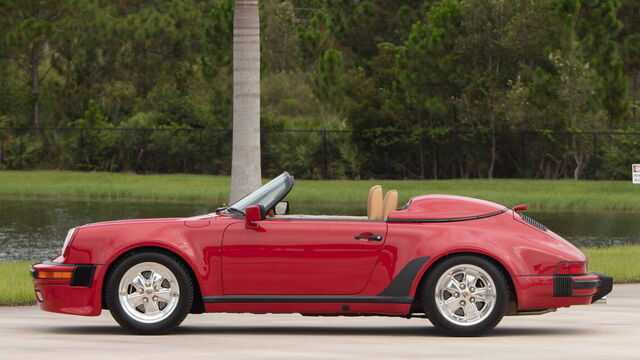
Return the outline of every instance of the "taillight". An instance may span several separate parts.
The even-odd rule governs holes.
[[[556,270],[556,274],[561,275],[579,275],[587,273],[587,262],[560,262]]]

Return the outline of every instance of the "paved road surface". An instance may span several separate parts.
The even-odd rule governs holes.
[[[374,317],[364,318],[331,317],[323,318],[292,315],[209,314],[189,316],[176,333],[166,336],[138,336],[125,334],[106,311],[99,317],[89,318],[40,312],[36,307],[0,307],[0,359],[69,359],[74,360],[119,358],[164,360],[188,358],[227,359],[338,359],[376,358],[393,359],[518,359],[640,359],[640,284],[615,286],[606,305],[579,306],[540,316],[506,317],[489,336],[474,338],[453,338],[441,336],[425,319],[411,319]]]

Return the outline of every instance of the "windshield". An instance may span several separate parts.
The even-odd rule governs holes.
[[[294,184],[294,178],[286,172],[285,172],[256,190],[230,206],[229,208],[234,208],[244,212],[247,207],[255,205],[262,205],[265,211],[269,211],[281,200],[289,193]]]

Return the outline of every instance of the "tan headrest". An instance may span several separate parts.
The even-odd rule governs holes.
[[[390,213],[398,208],[398,192],[395,190],[389,190],[386,194],[384,198],[382,210],[383,218],[385,220],[387,220]]]
[[[380,185],[376,185],[370,188],[367,204],[367,216],[369,220],[383,220],[382,212],[383,202],[382,188]]]

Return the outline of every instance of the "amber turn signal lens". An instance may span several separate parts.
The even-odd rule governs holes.
[[[40,270],[37,274],[37,278],[40,279],[71,279],[73,275],[73,272],[69,271],[44,271]]]

